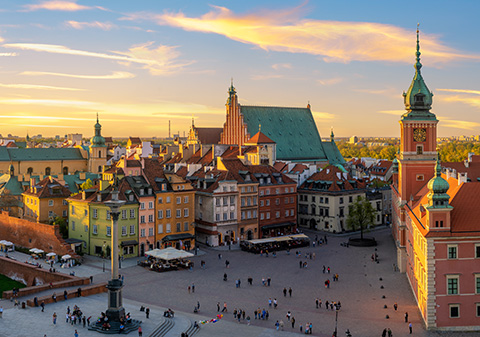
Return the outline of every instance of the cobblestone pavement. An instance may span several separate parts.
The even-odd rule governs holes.
[[[413,325],[413,336],[432,337],[462,337],[475,335],[471,333],[442,333],[425,331],[412,294],[405,275],[394,271],[395,248],[388,228],[369,233],[378,240],[377,251],[380,263],[373,263],[370,257],[375,248],[343,247],[339,245],[349,237],[329,236],[327,245],[299,249],[303,256],[297,259],[293,250],[288,256],[286,252],[278,252],[277,257],[266,257],[235,250],[217,250],[202,247],[202,254],[191,259],[196,262],[193,271],[184,270],[161,273],[153,272],[136,265],[137,259],[125,260],[121,272],[125,277],[124,297],[127,309],[135,316],[140,314],[138,308],[142,304],[152,308],[152,318],[168,307],[193,320],[213,318],[217,315],[217,301],[222,306],[226,301],[229,311],[219,323],[204,325],[197,336],[272,336],[297,335],[300,326],[312,322],[314,335],[330,337],[335,328],[335,311],[315,307],[315,297],[323,301],[340,301],[343,307],[338,314],[338,336],[345,336],[345,330],[349,328],[353,336],[380,336],[383,328],[391,328],[394,337],[409,335],[408,326],[404,321],[404,313],[408,312],[410,321]],[[48,336],[73,336],[73,331],[57,333],[59,326],[53,327],[51,313],[56,307],[47,305],[48,315],[35,309],[7,309],[0,323],[0,336],[42,336],[45,330]],[[84,265],[74,268],[77,275],[88,276],[93,274],[95,282],[106,281],[109,277],[108,270],[102,273],[102,260],[89,257]],[[106,310],[106,294],[79,299],[81,308],[86,307],[89,314]],[[245,310],[251,318],[251,325],[247,326],[245,321],[235,322],[232,312],[235,308]],[[271,314],[268,321],[254,319],[253,311],[257,308],[266,309]],[[285,324],[284,332],[274,330],[275,320],[283,320]],[[295,329],[287,322],[286,314],[289,310],[296,319]],[[150,320],[144,324],[144,336],[156,326]],[[64,318],[66,303],[57,303],[60,318]],[[268,298],[277,299],[278,303],[277,309],[268,306]],[[282,295],[284,287],[293,289],[292,297]],[[261,279],[271,277],[271,286],[262,286]],[[197,301],[201,303],[200,314],[192,314]],[[323,274],[323,265],[332,269],[330,274]],[[308,263],[308,268],[299,268],[300,260]],[[332,275],[339,273],[339,282],[332,282]],[[315,259],[305,258],[305,253],[315,253]],[[206,269],[200,269],[200,260],[206,261]],[[326,289],[323,282],[330,278],[330,288]],[[11,303],[2,301],[3,308],[11,308]],[[241,279],[241,288],[235,288],[236,279]],[[195,284],[195,292],[188,292],[188,286]],[[30,326],[30,330],[17,330],[25,324]],[[253,286],[247,284],[247,277],[253,277]],[[81,336],[90,336],[90,332],[82,330]],[[228,281],[223,281],[223,273],[228,274]],[[398,311],[393,310],[393,303],[398,303]],[[228,269],[225,265],[226,260],[231,261]],[[11,330],[24,333],[17,334]]]

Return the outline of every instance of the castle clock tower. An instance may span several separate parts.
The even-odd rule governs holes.
[[[437,134],[437,125],[438,121],[434,113],[430,112],[433,94],[426,85],[421,74],[422,65],[420,59],[419,31],[417,26],[416,62],[414,66],[415,70],[415,75],[407,92],[403,94],[406,113],[402,115],[400,122],[401,130],[401,138],[400,151],[398,161],[398,187],[402,204],[414,199],[416,193],[432,178],[437,158],[436,144]]]

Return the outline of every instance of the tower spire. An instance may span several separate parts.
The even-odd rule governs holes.
[[[417,28],[416,35],[417,33],[416,48],[416,59],[415,68],[418,72],[421,69],[422,65],[420,61],[421,52],[420,51],[419,32],[419,23],[417,23]]]
[[[99,116],[97,111],[96,115],[97,119],[97,123],[99,123]]]

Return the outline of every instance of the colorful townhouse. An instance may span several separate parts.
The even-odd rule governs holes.
[[[404,97],[406,112],[400,119],[401,141],[400,152],[393,162],[392,204],[393,214],[392,232],[397,250],[397,264],[401,272],[405,273],[409,282],[420,312],[427,329],[456,331],[461,330],[479,331],[480,327],[480,272],[478,268],[480,259],[480,201],[478,194],[480,187],[480,160],[476,164],[473,156],[463,163],[447,163],[441,164],[437,151],[437,128],[438,120],[431,110],[433,94],[429,91],[421,74],[420,51],[417,32],[417,47],[414,79]],[[458,171],[449,166],[457,167]]]
[[[155,242],[155,194],[152,187],[143,176],[127,176],[125,179],[134,193],[139,203],[139,256],[144,256],[146,251],[154,249]]]
[[[155,248],[176,247],[174,248],[189,250],[195,248],[195,191],[191,184],[183,178],[172,172],[165,171],[158,161],[146,158],[142,158],[143,168],[143,175],[148,183],[152,187],[155,197],[155,201],[154,205],[155,217]]]
[[[111,195],[112,187],[107,181],[102,181],[94,188],[83,191],[67,199],[69,210],[69,238],[83,241],[82,251],[90,255],[105,256],[109,256],[111,251],[111,245],[112,223],[109,206],[104,205],[106,201],[111,200]],[[126,258],[138,256],[138,235],[139,225],[138,221],[139,209],[139,202],[135,194],[125,179],[122,179],[119,183],[119,199],[126,202],[120,209],[120,214],[118,222],[118,228],[119,242],[121,247],[119,255]]]
[[[62,217],[66,219],[68,216],[68,206],[65,199],[69,197],[71,193],[70,190],[62,185],[52,177],[50,176],[37,183],[35,178],[31,178],[29,187],[22,193],[24,208],[24,218],[30,221],[45,223],[48,223],[56,217]]]

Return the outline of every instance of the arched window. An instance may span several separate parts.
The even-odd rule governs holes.
[[[103,157],[102,156],[101,150],[99,150],[98,155],[99,158]]]
[[[316,206],[315,205],[311,205],[311,213],[312,215],[316,215]]]
[[[27,170],[27,174],[31,175],[33,172],[33,168],[31,167],[30,166]]]
[[[51,170],[50,167],[46,167],[45,170],[45,175],[50,175],[51,174]]]
[[[63,169],[63,173],[64,175],[68,175],[68,167],[64,167]]]

